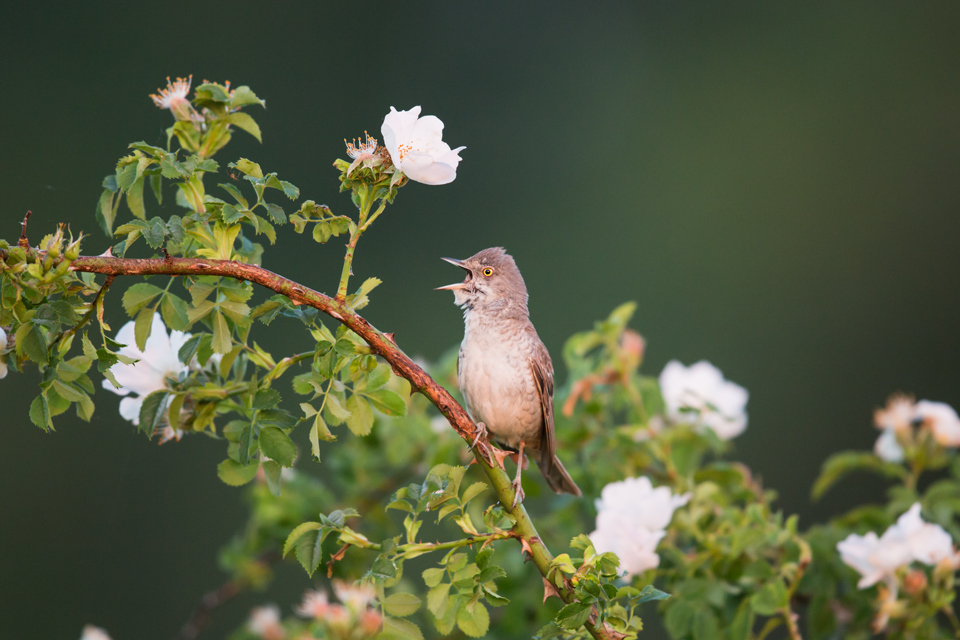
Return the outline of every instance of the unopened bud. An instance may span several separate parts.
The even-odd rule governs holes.
[[[924,571],[916,569],[909,572],[904,579],[904,590],[912,596],[917,596],[923,592],[927,587],[928,583],[927,577]]]

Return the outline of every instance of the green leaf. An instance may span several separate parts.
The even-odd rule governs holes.
[[[128,288],[124,293],[122,299],[123,306],[128,316],[133,317],[156,297],[164,292],[163,289],[148,283],[137,283]]]
[[[358,395],[355,394],[350,396],[346,403],[346,408],[351,414],[346,418],[347,425],[351,432],[359,436],[365,436],[369,434],[372,428],[374,421],[374,416],[369,403]]]
[[[427,608],[437,618],[443,618],[444,614],[449,603],[449,594],[452,584],[450,583],[439,583],[431,588],[428,592],[427,597]],[[441,572],[441,578],[443,573],[443,569],[436,569]]]
[[[232,459],[228,458],[220,463],[217,468],[218,476],[225,484],[232,486],[240,486],[245,484],[252,480],[256,475],[259,466],[256,462],[244,466]]]
[[[470,485],[461,498],[461,504],[465,506],[471,500],[487,489],[488,485],[481,480]]]
[[[143,196],[144,181],[143,177],[139,177],[129,188],[126,193],[126,201],[130,210],[137,219],[145,219],[145,210]]]
[[[415,595],[408,593],[394,593],[383,600],[383,607],[388,614],[400,617],[405,617],[413,614],[420,608],[421,600]]]
[[[166,225],[160,217],[155,217],[150,221],[151,225],[149,228],[142,231],[143,238],[152,249],[159,249],[163,244],[167,229]]]
[[[277,427],[265,427],[260,431],[259,442],[260,450],[268,457],[285,467],[292,467],[296,456],[296,446],[287,434]]]
[[[218,310],[213,315],[212,326],[213,324],[213,338],[212,347],[215,353],[226,354],[232,349],[232,335],[223,314]]]
[[[579,602],[574,602],[563,607],[558,613],[555,620],[558,625],[566,629],[573,630],[577,629],[583,625],[589,617],[591,612],[591,605]]]
[[[186,331],[189,326],[189,320],[187,304],[184,300],[173,294],[167,293],[163,296],[160,308],[162,318],[169,329],[180,331]]]
[[[317,533],[309,532],[299,538],[295,545],[295,554],[298,560],[311,577],[319,565],[322,559],[322,543],[326,535],[327,529],[320,529]]]
[[[892,478],[904,479],[908,476],[908,472],[902,465],[883,461],[872,453],[849,451],[832,454],[823,464],[820,475],[814,484],[812,490],[812,499],[817,500],[831,487],[842,478],[850,473],[858,470],[873,471]]]
[[[693,622],[693,636],[694,640],[720,640],[721,636],[717,619],[712,610],[708,607],[700,607]]]
[[[442,568],[432,568],[422,571],[422,577],[427,587],[435,587],[440,584],[440,583],[446,571]]]
[[[21,326],[28,328],[21,335],[21,330],[18,330],[16,335],[17,341],[17,351],[21,353],[25,353],[29,359],[38,364],[47,364],[49,357],[46,340],[40,328],[36,324],[28,323]]]
[[[243,85],[234,89],[230,97],[229,108],[232,110],[245,105],[256,104],[264,106],[264,102],[255,95],[255,93],[247,86]]]
[[[670,594],[655,588],[651,585],[647,585],[640,592],[638,598],[638,603],[642,603],[650,601],[654,601],[663,600],[669,598]]]
[[[273,389],[268,388],[266,389],[261,389],[255,394],[252,405],[252,409],[256,410],[274,408],[280,403],[281,398],[280,393]]]
[[[279,497],[281,493],[281,478],[282,468],[278,463],[272,460],[263,462],[262,464],[268,488],[275,497]]]
[[[286,557],[297,541],[308,532],[318,530],[323,526],[318,522],[304,522],[293,529],[286,539],[283,551],[283,557]]]
[[[789,600],[789,594],[782,580],[778,578],[767,583],[756,593],[751,598],[751,605],[753,609],[757,614],[767,616],[773,615],[780,609],[786,606]]]
[[[38,395],[32,402],[29,411],[29,415],[31,422],[40,428],[46,431],[53,428],[49,407],[47,399],[44,395]]]
[[[310,429],[309,438],[311,445],[311,451],[314,457],[319,461],[319,441],[335,441],[336,437],[330,432],[320,413],[315,413],[314,418],[314,422]]]
[[[754,624],[755,616],[749,600],[744,600],[739,607],[730,628],[730,640],[748,640],[751,636],[752,631]]]
[[[479,602],[475,602],[472,607],[469,605],[460,608],[457,614],[457,625],[462,632],[470,637],[481,637],[485,635],[489,629],[489,615],[485,606]]]
[[[148,307],[143,307],[137,315],[135,323],[135,338],[136,346],[142,353],[146,348],[146,343],[151,331],[154,314],[154,310]]]
[[[259,126],[250,115],[242,112],[233,112],[228,116],[227,121],[255,137],[260,142],[262,142],[261,133]]]
[[[178,358],[181,363],[189,363],[196,354],[204,334],[197,334],[190,337],[181,347],[178,352]]]
[[[263,179],[263,174],[262,170],[258,164],[244,158],[240,158],[237,162],[228,164],[228,166],[237,169],[248,176],[252,176],[259,179]]]
[[[151,393],[144,399],[140,409],[139,418],[139,430],[145,432],[148,436],[152,436],[157,430],[163,417],[168,392],[164,390],[159,390]]]
[[[412,639],[410,640],[423,640],[423,635],[420,629],[412,621],[385,616],[383,620],[383,631],[377,637]]]
[[[400,395],[391,389],[384,388],[363,393],[369,399],[375,408],[387,415],[394,416],[402,416],[406,414],[406,403]]]

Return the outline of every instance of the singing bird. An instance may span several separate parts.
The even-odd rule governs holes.
[[[458,358],[458,379],[467,409],[483,433],[489,432],[504,446],[518,452],[514,505],[522,498],[521,473],[525,451],[536,461],[549,486],[557,493],[583,495],[555,454],[553,365],[550,356],[529,318],[527,288],[514,260],[502,247],[487,248],[466,260],[442,259],[467,271],[465,281],[437,288],[454,292],[456,304],[464,310],[465,331]]]

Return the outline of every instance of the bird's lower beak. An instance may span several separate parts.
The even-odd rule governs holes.
[[[468,279],[463,282],[438,287],[434,290],[459,290],[465,288],[467,285]],[[444,257],[442,260],[466,270],[469,275],[469,270],[465,265],[463,261],[451,258]]]

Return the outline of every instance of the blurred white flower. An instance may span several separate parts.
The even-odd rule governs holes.
[[[714,431],[719,438],[727,440],[740,435],[747,426],[746,406],[749,392],[741,386],[725,380],[720,370],[705,360],[688,367],[673,359],[666,366],[658,379],[669,418],[676,422],[686,422],[704,426]]]
[[[110,636],[104,629],[91,625],[86,625],[83,629],[81,639],[79,640],[111,640]]]
[[[7,334],[1,327],[0,329],[0,354],[6,351],[8,345]],[[6,358],[4,356],[0,355],[0,379],[5,378],[8,372],[8,366],[6,362]]]
[[[884,461],[897,463],[902,462],[905,458],[905,453],[898,441],[896,431],[892,429],[884,429],[874,445],[874,453]]]
[[[8,342],[7,341],[7,335],[1,326],[0,328],[0,352],[5,351],[7,347]]]
[[[464,147],[452,148],[442,140],[443,123],[435,116],[418,117],[422,107],[417,106],[408,111],[397,111],[393,106],[385,117],[381,129],[385,145],[395,166],[412,180],[431,185],[440,185],[452,182],[456,177],[457,167],[461,159],[458,154]]]
[[[195,111],[187,98],[192,84],[192,75],[187,78],[178,78],[172,82],[168,76],[167,81],[167,87],[158,90],[158,94],[149,94],[157,107],[170,110],[177,120],[192,121],[203,120]]]
[[[299,616],[320,620],[325,618],[331,606],[326,592],[322,590],[307,590],[304,595],[303,601],[299,606],[295,607],[295,611]]]
[[[446,417],[441,414],[432,418],[430,424],[431,431],[436,435],[443,436],[451,432],[450,424]]]
[[[654,489],[648,477],[639,477],[612,483],[605,486],[596,505],[598,510],[596,530],[589,535],[597,552],[614,552],[621,561],[620,567],[629,575],[641,573],[659,565],[659,557],[656,553],[656,547],[662,538],[675,510],[689,501],[690,493],[675,497],[667,486]]]
[[[917,419],[916,406],[912,397],[901,394],[894,394],[888,400],[885,408],[874,410],[874,423],[879,429],[899,432],[909,430],[913,422]]]
[[[842,561],[862,574],[857,586],[862,589],[870,587],[882,580],[890,582],[898,569],[916,561],[931,565],[947,559],[955,558],[956,554],[949,534],[939,525],[924,522],[920,516],[920,504],[916,503],[879,537],[872,531],[863,536],[852,534],[836,545]]]
[[[267,606],[254,608],[251,612],[247,625],[249,630],[265,640],[282,640],[285,636],[285,631],[280,622],[280,611],[278,605],[269,605]]]
[[[336,594],[337,599],[355,613],[362,611],[376,596],[376,591],[372,584],[350,583],[340,580],[335,579],[332,583],[334,593]]]
[[[955,410],[946,403],[921,400],[916,405],[916,416],[923,421],[924,425],[929,427],[938,443],[945,447],[960,447],[960,418]]]
[[[104,388],[126,397],[121,400],[119,410],[121,416],[135,425],[139,425],[139,413],[144,398],[152,392],[167,388],[167,377],[175,378],[182,372],[188,371],[188,367],[178,360],[178,351],[191,335],[175,330],[168,335],[164,324],[159,314],[154,314],[149,336],[146,342],[144,351],[140,351],[136,346],[133,321],[127,323],[120,329],[115,338],[117,342],[128,345],[119,350],[120,354],[140,360],[130,365],[119,363],[110,368],[117,381],[122,385],[122,389],[115,389],[109,380],[104,379],[102,384]],[[131,392],[136,396],[128,396]]]

